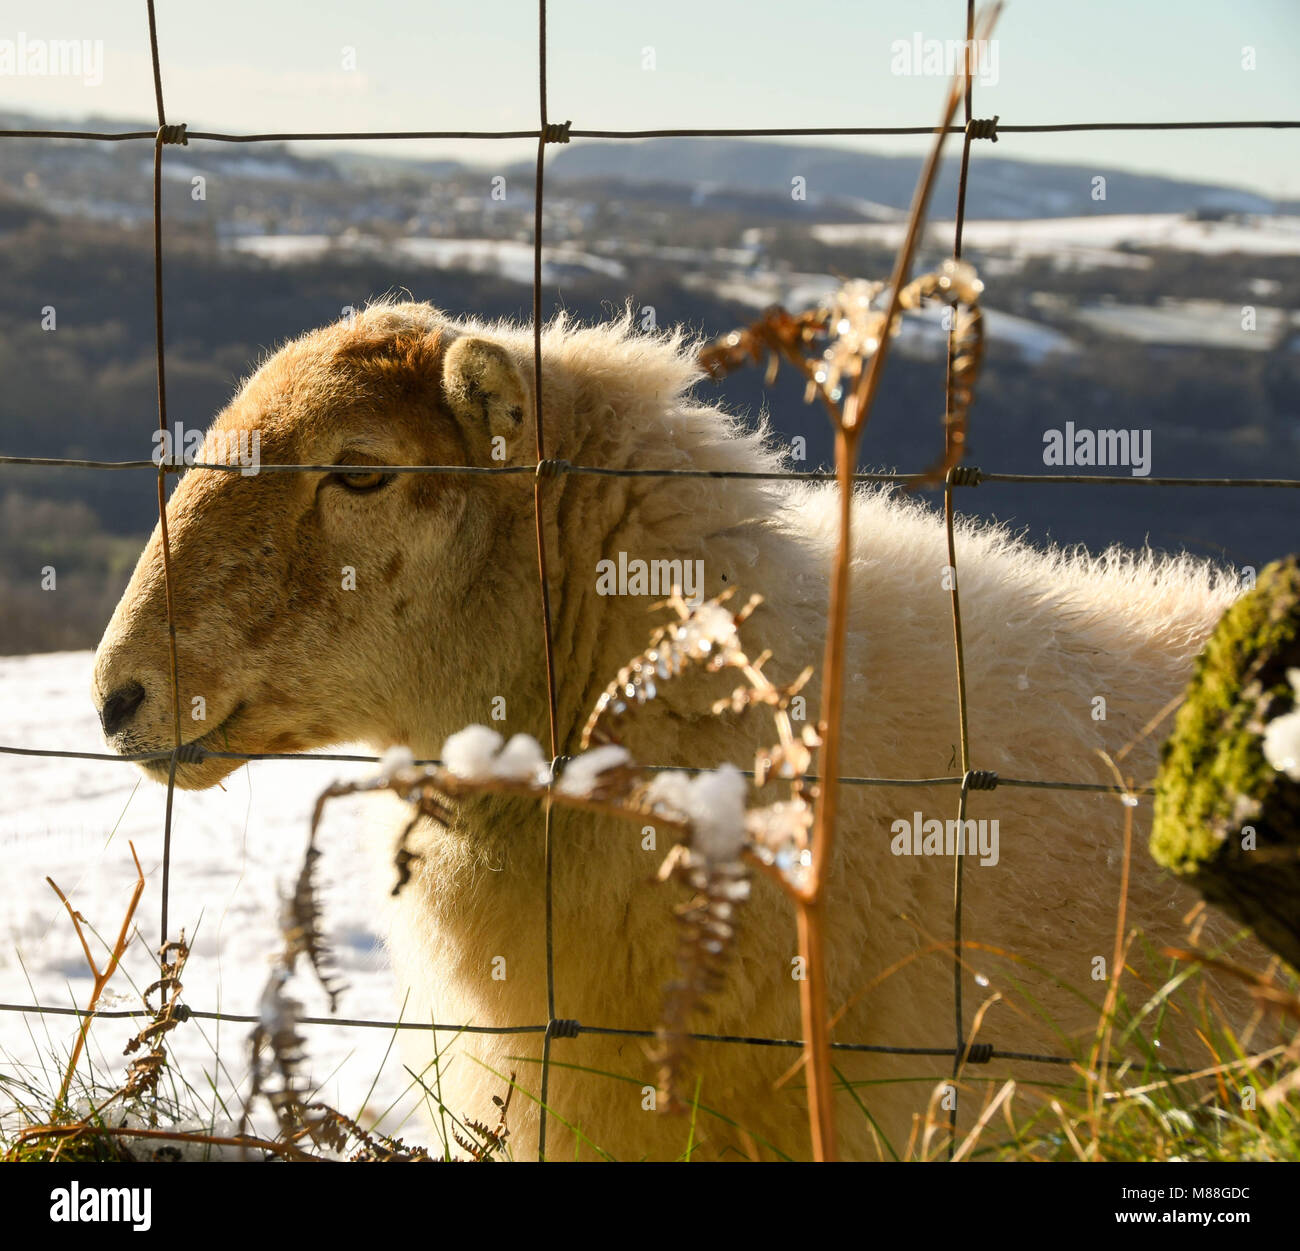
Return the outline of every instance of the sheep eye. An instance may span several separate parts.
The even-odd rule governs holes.
[[[331,475],[331,481],[335,481],[351,492],[358,494],[372,492],[380,489],[392,481],[395,474],[361,469],[353,472],[338,472]]]

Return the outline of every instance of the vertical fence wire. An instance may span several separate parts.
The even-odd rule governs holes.
[[[961,771],[963,778],[957,805],[957,835],[953,858],[953,903],[952,908],[954,1048],[952,1075],[954,1084],[950,1092],[948,1154],[950,1160],[955,1150],[960,1095],[955,1084],[962,1067],[965,1048],[962,945],[963,939],[964,857],[961,853],[971,767],[966,679],[954,526],[956,512],[951,471],[946,476],[943,495],[951,610],[956,666],[955,670]],[[974,0],[966,0],[965,80],[963,102],[964,127],[957,197],[953,257],[960,261],[971,148],[971,125],[973,114],[973,80],[972,49],[974,34]],[[956,328],[955,319],[948,336],[945,387],[945,440],[949,453],[955,432],[952,427],[954,359]]]
[[[534,511],[548,709],[548,728],[553,788],[559,751],[553,636],[543,504],[543,496],[549,476],[543,467],[546,463],[543,390],[542,333],[542,303],[544,188],[545,149],[549,130],[547,90],[546,0],[538,0],[539,129],[535,171],[532,306],[534,365],[536,470],[533,489]],[[553,870],[554,858],[552,791],[549,787],[544,803],[544,891],[546,1031],[543,1035],[538,1140],[538,1160],[545,1160],[549,1092],[550,1054],[555,1022]]]
[[[162,173],[163,151],[168,129],[165,112],[154,0],[147,0],[150,46],[158,125],[153,156],[152,215],[155,336],[158,419],[164,449],[169,440],[166,395],[163,272],[162,213]],[[176,773],[182,742],[177,650],[169,535],[166,507],[165,470],[160,460],[157,477],[157,500],[164,579],[174,740],[169,764],[164,822],[160,918],[160,948],[169,941],[169,906],[171,850]]]

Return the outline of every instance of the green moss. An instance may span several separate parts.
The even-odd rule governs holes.
[[[1224,873],[1259,872],[1264,862],[1240,846],[1243,826],[1254,827],[1257,849],[1293,843],[1300,824],[1300,787],[1270,765],[1262,754],[1261,734],[1266,721],[1293,708],[1293,692],[1286,675],[1288,668],[1300,667],[1300,559],[1292,557],[1264,568],[1255,588],[1227,611],[1200,656],[1171,737],[1164,747],[1156,791],[1151,851],[1156,860],[1171,871],[1194,880],[1209,897],[1222,900],[1221,884],[1214,881]]]

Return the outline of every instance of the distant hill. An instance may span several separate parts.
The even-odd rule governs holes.
[[[578,141],[555,154],[547,174],[556,181],[613,178],[632,184],[667,183],[789,197],[792,177],[803,176],[809,198],[854,200],[902,212],[909,207],[921,165],[920,157],[883,155],[839,148],[742,140],[669,138],[638,141]],[[1181,213],[1202,209],[1255,213],[1280,211],[1274,201],[1252,192],[1214,184],[1190,182],[1115,168],[1020,161],[997,156],[987,143],[977,144],[968,191],[968,217],[1016,219],[1103,213]],[[959,163],[955,155],[943,163],[934,194],[936,216],[943,217],[956,198]],[[1092,179],[1099,174],[1107,178],[1107,200],[1091,200]]]
[[[919,156],[892,156],[844,148],[756,140],[668,138],[636,141],[580,140],[554,151],[548,162],[548,179],[561,183],[593,182],[620,183],[643,189],[659,187],[658,198],[673,201],[734,202],[738,210],[757,197],[789,206],[792,177],[806,179],[807,206],[835,205],[847,217],[886,218],[907,211],[921,165]],[[1299,212],[1300,201],[1278,202],[1241,188],[1162,177],[1114,167],[1022,161],[1000,156],[989,143],[976,144],[968,196],[969,218],[1016,219],[1103,214],[1184,213],[1199,211],[1254,213]],[[437,181],[476,173],[476,166],[458,160],[402,156],[399,145],[382,152],[324,151],[318,146],[266,143],[228,147],[204,143],[191,150],[220,165],[238,166],[247,174],[263,161],[279,175],[310,181],[406,177]],[[150,120],[111,118],[52,119],[0,110],[0,129],[60,129],[111,132],[154,129]],[[954,143],[939,175],[933,202],[938,220],[949,215],[957,193],[958,145]],[[508,172],[520,185],[532,183],[532,160],[509,165]],[[1107,200],[1091,199],[1092,181],[1099,174],[1107,178]]]

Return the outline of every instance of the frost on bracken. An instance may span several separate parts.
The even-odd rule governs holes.
[[[596,748],[577,757],[569,763],[558,783],[558,789],[561,794],[582,798],[595,796],[608,786],[610,781],[605,775],[631,766],[631,757],[628,750],[613,744]]]
[[[984,286],[969,262],[949,258],[935,271],[917,277],[900,290],[897,311],[887,329],[889,285],[881,281],[849,280],[817,308],[795,314],[778,305],[769,308],[757,322],[727,335],[703,348],[699,363],[716,379],[748,363],[768,359],[767,385],[772,383],[782,360],[796,368],[807,382],[805,402],[819,396],[831,412],[833,425],[840,426],[838,406],[852,390],[885,339],[900,334],[903,313],[919,310],[930,299],[940,299],[952,308],[949,397],[945,412],[945,454],[912,484],[941,484],[948,470],[959,463],[964,455],[969,414],[984,355],[984,323],[979,301]]]
[[[443,745],[441,762],[447,771],[468,782],[487,782],[493,779],[544,786],[549,781],[550,771],[540,744],[528,735],[516,734],[506,744],[499,733],[481,725],[471,725],[449,737]]]
[[[421,817],[450,826],[459,801],[487,793],[529,795],[581,809],[626,817],[640,825],[649,820],[676,839],[657,876],[684,884],[693,895],[675,910],[678,923],[677,975],[665,990],[659,1030],[660,1108],[680,1108],[693,1020],[721,986],[741,910],[751,891],[751,868],[774,874],[795,889],[804,882],[811,859],[812,803],[817,793],[806,777],[819,737],[811,726],[796,735],[789,714],[790,702],[812,675],[808,668],[786,687],[773,684],[762,672],[769,653],[751,659],[740,645],[739,629],[761,601],[756,595],[736,613],[726,607],[732,592],[692,607],[676,587],[666,604],[677,618],[653,631],[648,648],[622,668],[597,702],[582,732],[581,752],[554,772],[537,741],[520,733],[507,742],[487,726],[471,725],[446,739],[438,766],[417,766],[409,751],[397,747],[386,752],[375,775],[361,782],[333,784],[319,797],[312,823],[313,839],[325,802],[335,796],[373,790],[392,790],[415,809],[395,856],[399,891],[409,878],[415,856],[405,843]],[[766,706],[774,718],[777,742],[756,754],[753,784],[734,764],[697,772],[642,767],[618,740],[628,718],[692,668],[738,671],[744,682],[712,708],[714,715]],[[790,788],[784,800],[751,807],[756,791],[779,779]]]
[[[305,957],[326,993],[333,1011],[342,989],[332,970],[330,955],[322,931],[314,869],[320,858],[313,831],[293,892],[282,901],[281,925],[284,947],[268,979],[261,998],[258,1023],[250,1040],[251,1053],[249,1102],[261,1095],[267,1099],[285,1136],[290,1138],[299,1126],[306,1129],[319,1147],[328,1143],[314,1131],[321,1118],[307,1112],[300,1066],[304,1058],[303,1040],[297,1029],[302,1005],[285,992],[300,957]],[[267,1082],[272,1073],[275,1079],[273,1086]],[[269,1052],[270,1074],[266,1061]]]
[[[433,1158],[424,1147],[409,1146],[396,1137],[363,1127],[355,1120],[326,1103],[311,1099],[303,1066],[306,1058],[301,1034],[302,1004],[287,993],[300,957],[305,957],[328,997],[332,1012],[343,989],[337,980],[323,934],[315,870],[321,855],[315,840],[324,801],[335,787],[317,800],[304,861],[292,893],[282,901],[281,924],[283,948],[275,962],[260,1000],[258,1020],[251,1034],[250,1087],[234,1141],[290,1159],[349,1159],[355,1162],[425,1162]],[[465,1134],[453,1133],[455,1143],[477,1162],[505,1154],[508,1135],[506,1116],[514,1077],[512,1073],[504,1099],[495,1098],[501,1117],[495,1129],[472,1119],[461,1124]],[[371,789],[390,784],[393,778],[419,772],[409,749],[394,746],[385,753],[374,779],[356,789]],[[248,1135],[251,1107],[259,1097],[265,1099],[279,1122],[279,1141],[269,1142]],[[454,1159],[449,1144],[445,1144],[443,1159]],[[167,988],[167,966],[164,962],[164,979],[155,986]]]

